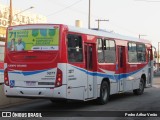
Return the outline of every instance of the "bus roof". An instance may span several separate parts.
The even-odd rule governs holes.
[[[80,28],[72,26],[68,26],[69,31],[80,33],[82,33],[92,35],[96,35],[97,36],[110,38],[117,39],[125,40],[130,41],[136,42],[147,43],[151,44],[151,41],[144,39],[140,39],[135,37],[131,37],[123,35],[121,35],[119,34],[106,31],[102,30],[104,31],[98,30],[94,30],[90,29]]]
[[[90,35],[94,35],[102,37],[117,39],[119,39],[129,41],[138,42],[151,44],[151,41],[145,39],[141,39],[134,37],[127,36],[116,33],[114,33],[106,31],[94,30],[84,28],[74,27],[76,26],[71,26],[63,24],[49,24],[50,23],[46,24],[42,23],[43,24],[30,24],[22,25],[10,26],[10,28],[14,28],[14,30],[21,29],[26,29],[31,28],[31,29],[35,27],[36,25],[36,28],[45,28],[45,27],[49,28],[53,28],[53,26],[51,25],[58,25],[67,26],[69,30],[69,31],[74,32],[86,34]]]

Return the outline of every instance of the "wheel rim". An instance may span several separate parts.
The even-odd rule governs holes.
[[[108,95],[106,86],[105,85],[102,89],[102,97],[105,102],[106,100]]]

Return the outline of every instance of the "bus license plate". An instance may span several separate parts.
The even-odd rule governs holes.
[[[26,81],[26,85],[29,86],[35,86],[36,85],[36,81]]]

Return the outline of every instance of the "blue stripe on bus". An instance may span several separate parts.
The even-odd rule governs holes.
[[[4,70],[2,69],[1,68],[0,73],[4,73]]]
[[[89,75],[93,76],[106,77],[110,79],[114,79],[112,80],[116,79],[114,80],[119,80],[123,78],[126,78],[142,70],[143,68],[133,72],[120,74],[109,74],[105,73],[95,72],[88,71],[84,69],[74,66],[73,67],[75,68],[83,72],[84,72]],[[12,71],[10,71],[10,73],[21,74],[23,74],[25,76],[36,74],[50,70],[51,69],[46,69],[48,70],[40,70],[34,71],[20,72],[16,71],[18,72]],[[4,70],[0,70],[0,72],[4,72]]]
[[[94,76],[107,77],[110,79],[115,79],[115,75],[111,75],[103,73],[95,72],[88,71],[84,69],[73,66],[75,68],[81,71],[86,73],[86,74]]]
[[[36,74],[50,70],[51,69],[46,69],[48,70],[42,70],[34,71],[22,72],[17,72],[19,71],[15,72],[14,70],[14,72],[10,71],[10,73],[21,74],[23,74],[25,76]]]
[[[110,79],[121,80],[122,78],[126,78],[142,70],[144,68],[135,71],[133,72],[128,73],[116,74],[111,74],[113,75],[105,73],[95,72],[88,71],[84,69],[73,66],[75,68],[83,72],[84,72],[89,75],[102,77],[106,77]]]

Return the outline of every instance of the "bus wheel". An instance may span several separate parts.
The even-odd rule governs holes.
[[[142,77],[139,84],[139,89],[132,90],[134,91],[132,92],[136,95],[139,95],[143,94],[145,85],[144,79]]]
[[[107,82],[105,81],[103,81],[101,85],[100,92],[100,97],[97,99],[98,103],[102,105],[107,103],[109,98],[109,86]]]

